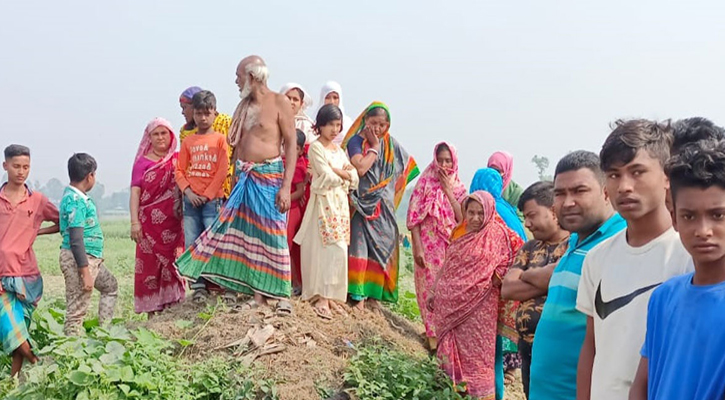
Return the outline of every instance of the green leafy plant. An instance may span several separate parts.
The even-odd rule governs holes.
[[[215,358],[196,364],[190,365],[173,356],[175,344],[144,328],[129,330],[121,325],[112,325],[108,328],[90,327],[87,336],[69,337],[63,335],[61,322],[64,314],[54,309],[36,312],[34,316],[33,342],[41,361],[38,365],[27,368],[23,373],[24,383],[20,385],[14,380],[9,378],[5,361],[0,367],[0,398],[14,400],[56,399],[63,400],[106,399],[110,400],[133,399],[191,400],[202,399],[277,400],[275,382],[258,378],[254,371],[243,368],[238,362]]]
[[[402,316],[407,319],[411,321],[417,322],[421,321],[421,317],[419,309],[417,302],[415,293],[410,291],[406,291],[402,296],[399,296],[398,302],[394,303],[386,304],[390,310],[397,314]]]
[[[455,400],[470,400],[471,398],[462,394],[462,388],[455,385],[440,368],[436,360],[432,358],[416,358],[384,346],[378,342],[362,347],[352,359],[348,368],[344,375],[346,386],[361,400],[397,400],[401,399],[428,400],[450,399]]]

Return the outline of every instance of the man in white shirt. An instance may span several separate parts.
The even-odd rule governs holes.
[[[645,120],[617,121],[614,129],[605,142],[600,153],[601,165],[606,177],[606,190],[615,209],[627,222],[627,229],[612,237],[590,251],[584,261],[577,299],[577,309],[587,315],[587,330],[580,356],[577,377],[577,400],[626,400],[638,366],[646,329],[647,306],[652,290],[669,278],[692,270],[692,262],[672,225],[671,217],[666,205],[666,199],[669,182],[664,171],[664,165],[668,158],[672,141],[672,130],[669,125]]]

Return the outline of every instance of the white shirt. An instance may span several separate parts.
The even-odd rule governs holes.
[[[626,229],[591,250],[584,260],[577,298],[577,310],[593,318],[596,354],[592,373],[591,400],[627,400],[640,360],[640,351],[645,339],[648,301],[655,287],[672,277],[692,271],[694,267],[690,256],[684,248],[676,231],[671,228],[644,246],[632,247],[627,242]]]

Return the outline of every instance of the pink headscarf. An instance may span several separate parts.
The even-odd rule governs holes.
[[[503,181],[503,189],[505,190],[510,182],[511,182],[513,170],[513,157],[510,153],[503,151],[497,151],[491,155],[488,161],[488,167],[493,168],[501,172],[502,177]]]
[[[163,118],[157,117],[147,124],[135,158],[134,163],[138,161],[140,158],[145,156],[151,149],[152,145],[150,137],[150,133],[159,126],[163,126],[169,131],[171,140],[169,148],[166,155],[155,165],[161,165],[172,158],[176,152],[177,144],[176,134],[174,134],[174,130],[170,122]]]
[[[439,222],[438,226],[441,231],[447,237],[456,225],[455,215],[449,201],[443,192],[438,175],[441,169],[437,161],[437,154],[440,147],[444,145],[450,150],[452,161],[452,167],[449,173],[452,178],[452,187],[454,198],[458,199],[466,195],[467,191],[465,185],[460,181],[458,173],[458,159],[455,147],[445,142],[441,142],[435,146],[433,160],[421,175],[410,198],[407,220],[407,225],[409,229],[418,225],[429,216]]]

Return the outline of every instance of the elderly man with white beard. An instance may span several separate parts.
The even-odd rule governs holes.
[[[290,207],[290,192],[295,162],[284,164],[280,152],[283,145],[285,160],[296,160],[296,134],[291,104],[285,96],[272,91],[267,87],[268,68],[259,56],[249,56],[238,64],[236,82],[240,90],[241,100],[234,114],[228,138],[233,150],[236,183],[229,199],[220,212],[218,219],[177,262],[180,273],[188,279],[205,278],[219,285],[227,291],[225,297],[237,310],[249,309],[267,305],[269,299],[277,299],[277,314],[290,315],[292,308],[289,299],[291,292],[291,278],[290,259],[286,233],[286,213]],[[236,304],[237,293],[253,295],[254,299],[242,304]]]

